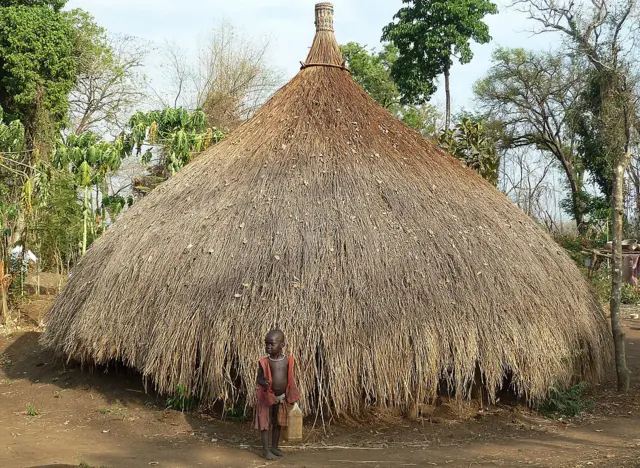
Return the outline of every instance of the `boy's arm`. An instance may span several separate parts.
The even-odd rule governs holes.
[[[263,370],[261,365],[258,365],[257,384],[265,388],[269,387],[269,383],[264,377],[264,375]]]

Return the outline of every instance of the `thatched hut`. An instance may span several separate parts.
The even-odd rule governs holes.
[[[352,80],[334,36],[331,4],[317,5],[317,34],[302,70],[241,127],[131,208],[89,251],[79,264],[48,315],[44,342],[62,355],[85,362],[106,363],[116,359],[137,369],[162,392],[172,392],[179,384],[206,403],[246,395],[250,404],[265,332],[276,325],[286,331],[289,351],[297,357],[299,383],[307,410],[327,404],[336,411],[356,412],[368,404],[397,406],[426,401],[442,388],[466,397],[477,369],[491,395],[508,378],[517,393],[531,401],[545,395],[551,385],[566,386],[576,378],[598,379],[608,358],[609,334],[601,308],[577,268],[549,236],[490,184],[381,108]]]

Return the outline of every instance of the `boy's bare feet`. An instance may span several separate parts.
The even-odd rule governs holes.
[[[284,455],[284,454],[280,449],[276,448],[271,448],[270,451],[277,457],[283,457]]]
[[[267,460],[276,460],[277,458],[270,450],[266,450],[268,451],[263,452],[263,457]]]

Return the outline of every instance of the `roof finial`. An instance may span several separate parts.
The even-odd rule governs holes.
[[[317,32],[322,31],[334,31],[333,25],[334,9],[333,4],[329,2],[325,2],[316,4],[315,9],[315,23]]]

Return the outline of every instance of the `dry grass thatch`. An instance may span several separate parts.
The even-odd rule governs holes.
[[[43,342],[65,356],[100,363],[118,359],[140,370],[164,393],[182,385],[206,402],[246,395],[251,404],[258,358],[263,354],[263,337],[270,328],[279,325],[287,334],[289,352],[298,357],[298,379],[307,411],[326,403],[336,411],[356,412],[369,403],[396,406],[427,401],[444,380],[458,396],[466,396],[478,364],[488,390],[499,388],[508,373],[517,391],[531,401],[544,396],[550,385],[567,385],[576,377],[598,379],[609,357],[610,337],[602,310],[578,270],[552,239],[488,183],[383,110],[340,67],[342,58],[331,30],[319,30],[307,62],[335,65],[306,67],[244,125],[130,209],[86,254],[49,314]]]

